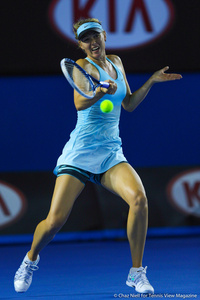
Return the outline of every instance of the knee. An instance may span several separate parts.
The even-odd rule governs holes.
[[[135,211],[140,211],[142,212],[147,210],[148,209],[148,205],[147,198],[144,192],[142,191],[134,191],[130,193],[129,194],[129,198],[128,202],[131,209],[133,209]]]
[[[51,234],[55,234],[61,229],[65,222],[65,220],[62,216],[54,215],[48,215],[47,220],[46,218],[47,227],[48,225],[48,230]]]

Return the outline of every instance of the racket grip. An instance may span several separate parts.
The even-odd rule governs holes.
[[[110,84],[107,82],[100,81],[101,87],[108,88],[109,88]]]

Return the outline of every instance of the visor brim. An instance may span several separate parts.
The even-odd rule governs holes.
[[[90,28],[88,29],[87,29],[81,32],[78,37],[78,40],[82,40],[80,39],[84,37],[83,36],[87,34],[88,32],[92,31],[100,33],[103,31],[99,28]]]

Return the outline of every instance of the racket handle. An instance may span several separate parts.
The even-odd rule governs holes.
[[[100,81],[101,87],[108,88],[109,88],[110,84],[107,82]]]

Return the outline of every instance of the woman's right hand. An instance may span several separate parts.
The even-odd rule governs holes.
[[[110,80],[106,80],[104,81],[109,83],[109,87],[108,88],[100,87],[100,91],[104,93],[105,94],[109,94],[114,95],[117,89],[117,85],[114,81]]]

